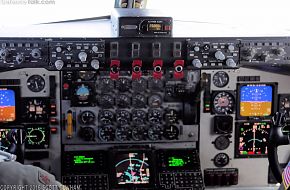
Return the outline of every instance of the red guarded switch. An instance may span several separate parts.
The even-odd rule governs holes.
[[[119,78],[120,62],[119,60],[111,60],[110,69],[110,78],[114,80],[118,79]]]
[[[142,60],[133,60],[132,67],[132,77],[133,81],[135,79],[137,80],[141,78],[142,74],[142,69],[141,71],[142,65]]]
[[[163,74],[162,69],[163,64],[163,60],[154,60],[153,63],[153,78],[156,79],[161,79]]]
[[[174,63],[174,78],[176,79],[180,79],[184,78],[184,70],[183,72],[184,68],[183,70],[184,66],[184,60],[176,60]]]

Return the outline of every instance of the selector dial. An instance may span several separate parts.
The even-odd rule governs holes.
[[[81,62],[86,62],[87,58],[87,56],[88,56],[86,52],[81,52],[78,54],[78,58],[79,58]]]
[[[9,57],[10,53],[8,49],[0,49],[0,58],[4,60],[5,60]]]
[[[17,60],[15,61],[19,64],[23,63],[25,59],[23,55],[22,54],[18,54],[15,59]]]
[[[225,56],[223,53],[224,52],[218,51],[215,52],[215,57],[217,60],[221,60],[221,61],[225,60],[226,57]]]
[[[41,52],[37,47],[35,50],[34,48],[31,52],[32,57],[35,59],[39,59],[41,56]]]

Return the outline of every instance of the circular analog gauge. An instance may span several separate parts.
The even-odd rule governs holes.
[[[142,92],[146,90],[147,86],[147,81],[143,78],[138,79],[140,80],[133,80],[132,85],[133,90],[138,92]]]
[[[146,121],[146,115],[145,111],[141,110],[133,110],[132,114],[132,118],[133,122],[137,125],[141,125],[145,123]]]
[[[129,124],[131,117],[130,113],[128,111],[124,110],[117,110],[116,113],[116,121],[121,125]]]
[[[107,94],[104,94],[100,96],[98,100],[100,106],[104,108],[112,108],[114,104],[114,99],[111,95]]]
[[[95,114],[93,112],[89,111],[85,111],[81,113],[80,116],[81,122],[84,124],[92,124],[95,120]]]
[[[177,140],[179,135],[179,130],[177,126],[173,125],[168,125],[170,126],[166,126],[164,129],[164,137],[169,140]]]
[[[216,94],[214,98],[213,103],[214,112],[220,114],[228,114],[233,113],[234,105],[234,100],[233,95],[227,92],[220,92]]]
[[[157,140],[161,140],[163,134],[163,130],[161,126],[159,125],[155,125],[151,127],[148,129],[148,137],[149,139],[154,141]]]
[[[131,86],[130,80],[127,78],[119,78],[116,83],[116,88],[121,92],[125,92],[129,90]]]
[[[38,92],[42,91],[45,87],[45,81],[43,77],[39,75],[33,75],[29,77],[27,81],[27,85],[28,89],[32,91],[33,92]]]
[[[223,167],[229,164],[230,159],[228,155],[225,153],[220,153],[216,155],[213,160],[215,166],[218,167]]]
[[[228,84],[229,80],[229,75],[227,73],[223,71],[220,71],[218,72],[213,75],[213,84],[217,87],[221,88],[224,87]]]
[[[230,141],[228,137],[223,135],[222,135],[218,137],[217,137],[214,142],[214,144],[216,148],[216,149],[220,150],[224,150],[228,148],[230,144]]]
[[[178,119],[178,113],[177,111],[173,109],[169,109],[168,111],[167,109],[164,115],[165,120],[166,122],[171,124],[176,123],[177,123]]]
[[[86,81],[93,79],[96,73],[95,71],[79,71],[78,75],[79,75],[80,78]]]
[[[125,94],[121,94],[117,96],[116,101],[116,105],[121,108],[125,108],[129,107],[131,101],[130,97]]]
[[[162,115],[161,111],[160,111],[156,109],[151,109],[148,114],[148,121],[153,124],[158,124],[162,122]]]
[[[130,139],[132,131],[131,130],[130,126],[120,126],[122,127],[118,127],[115,132],[116,139],[120,141],[128,141]]]
[[[102,78],[101,80],[100,78],[99,88],[101,92],[105,92],[112,91],[114,88],[114,81],[109,78]]]
[[[146,106],[146,97],[144,95],[137,93],[139,94],[134,95],[132,98],[132,105],[136,108],[145,108]]]
[[[162,102],[162,97],[160,95],[156,94],[153,95],[148,98],[148,102],[149,106],[153,108],[157,108],[161,106],[163,101]]]
[[[135,126],[132,131],[132,139],[136,141],[146,140],[145,139],[145,137],[147,133],[146,132],[145,126]]]
[[[113,112],[112,112],[108,110],[103,110],[101,111],[100,111],[98,116],[99,122],[100,122],[104,125],[112,124],[113,120],[114,120],[114,116]]]
[[[155,78],[150,78],[149,81],[148,85],[150,89],[154,91],[158,91],[163,89],[163,85],[164,85],[162,80],[154,79]]]
[[[46,140],[47,138],[45,128],[41,127],[36,127],[38,128],[27,128],[27,144],[30,146],[37,146],[44,145],[46,144]]]
[[[105,126],[104,126],[99,129],[99,138],[103,141],[107,142],[108,141],[113,141],[115,136],[115,131],[113,126],[109,125]]]

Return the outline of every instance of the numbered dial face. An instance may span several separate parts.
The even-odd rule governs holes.
[[[100,78],[99,89],[103,92],[108,92],[113,90],[114,88],[114,81],[109,78],[102,78],[101,80]]]
[[[27,81],[27,85],[28,89],[32,91],[33,92],[38,92],[42,91],[45,87],[45,81],[43,77],[39,75],[33,75],[29,77]]]
[[[104,126],[99,129],[99,138],[103,141],[107,142],[108,141],[113,141],[115,137],[115,130],[113,126],[109,125],[105,126]]]
[[[148,116],[148,121],[153,124],[157,124],[162,122],[162,115],[161,111],[160,111],[156,109],[153,109],[149,111]]]
[[[150,140],[157,141],[155,140],[160,140],[162,139],[163,131],[162,127],[159,125],[155,125],[153,126],[148,129],[148,137]]]
[[[132,87],[134,91],[141,92],[145,91],[147,88],[147,81],[143,78],[138,79],[140,80],[134,80],[132,83]]]
[[[95,71],[79,71],[78,75],[79,75],[80,78],[86,81],[93,79],[96,73]]]
[[[95,114],[93,112],[89,111],[85,111],[81,113],[80,116],[81,122],[84,124],[93,124],[93,123],[95,120]]]
[[[115,133],[116,137],[117,140],[122,141],[128,141],[131,137],[132,132],[130,126],[122,126],[117,128]]]
[[[228,165],[230,160],[228,155],[225,153],[220,153],[216,155],[213,160],[216,167],[223,167],[227,165]]]
[[[170,109],[168,110],[166,110],[164,117],[165,115],[165,121],[168,123],[172,124],[177,123],[178,119],[178,112],[176,110]]]
[[[116,83],[116,87],[120,92],[124,92],[128,91],[131,87],[131,83],[129,79],[125,78],[120,78]]]
[[[113,112],[112,112],[108,110],[103,110],[101,111],[100,111],[98,116],[99,122],[103,124],[104,125],[112,124],[112,123],[114,120],[114,116]]]
[[[91,127],[84,127],[80,130],[79,134],[82,139],[86,141],[95,141],[95,130]]]
[[[116,118],[117,122],[121,125],[129,124],[130,120],[131,120],[131,116],[129,112],[125,110],[117,110],[116,113]]]
[[[145,108],[146,106],[146,97],[144,95],[140,94],[136,94],[135,96],[134,94],[132,101],[132,105],[136,108]]]
[[[133,110],[132,114],[132,118],[133,122],[137,125],[141,125],[145,123],[146,121],[146,115],[145,111],[141,110]]]
[[[24,101],[24,109],[23,118],[28,121],[40,121],[44,122],[48,120],[48,103],[46,99],[37,98],[33,98]]]
[[[38,127],[34,128],[27,128],[26,144],[26,148],[48,148],[48,132],[46,128],[47,127]]]
[[[227,92],[220,92],[216,94],[214,98],[213,103],[214,112],[220,114],[228,114],[233,113],[234,105],[234,100],[233,95]]]
[[[158,91],[162,89],[163,89],[163,85],[164,85],[162,80],[157,80],[153,78],[150,78],[150,79],[148,84],[150,89],[154,91]]]
[[[116,102],[117,106],[121,108],[125,108],[129,107],[130,103],[131,99],[130,101],[130,97],[128,97],[128,96],[124,94],[121,94],[117,97]]]
[[[171,125],[170,126],[166,126],[164,129],[164,137],[169,140],[177,140],[179,135],[179,128],[177,126]]]
[[[213,76],[213,84],[217,87],[221,88],[226,86],[227,85],[229,81],[229,77],[227,73],[223,71],[220,71],[216,73]]]
[[[90,97],[90,95],[91,97],[93,93],[91,88],[90,86],[85,84],[80,84],[82,85],[79,85],[76,87],[75,94],[78,100],[82,102],[86,102],[89,101]]]
[[[98,102],[99,102],[99,105],[104,108],[112,108],[114,104],[114,99],[111,95],[107,94],[103,94],[105,95],[101,95]]]
[[[145,138],[147,134],[145,127],[146,126],[135,126],[132,131],[132,139],[136,141],[140,141],[145,140]]]

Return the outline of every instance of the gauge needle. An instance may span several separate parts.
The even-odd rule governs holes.
[[[37,135],[33,135],[29,136],[26,137],[30,138],[33,137],[37,137]]]
[[[219,78],[220,83],[222,84],[223,83],[222,78]]]
[[[36,88],[38,88],[38,83],[35,81]]]

